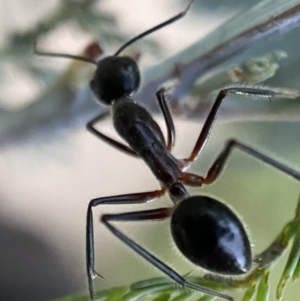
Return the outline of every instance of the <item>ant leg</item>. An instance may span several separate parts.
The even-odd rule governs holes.
[[[104,204],[135,204],[149,202],[161,196],[166,192],[163,189],[149,192],[120,195],[115,196],[98,198],[91,200],[88,206],[87,212],[86,223],[86,266],[87,270],[90,299],[94,301],[93,280],[97,275],[102,276],[98,274],[94,271],[94,240],[93,219],[92,208]]]
[[[204,184],[210,184],[215,181],[224,168],[226,161],[230,154],[233,147],[239,148],[241,151],[245,152],[263,162],[267,164],[272,166],[299,181],[300,181],[300,173],[292,169],[262,153],[238,141],[234,140],[229,140],[223,151],[221,153],[217,158],[210,168],[204,180]]]
[[[86,127],[90,132],[99,138],[103,141],[121,151],[127,154],[131,155],[135,157],[139,157],[137,153],[128,146],[109,137],[110,136],[105,135],[99,131],[94,127],[95,124],[103,118],[103,114],[101,114],[99,115],[87,123]]]
[[[209,134],[211,130],[218,111],[223,99],[229,94],[235,94],[255,96],[259,97],[270,98],[274,96],[285,96],[279,92],[266,89],[257,88],[241,87],[233,87],[231,88],[222,89],[219,93],[213,105],[200,133],[196,143],[190,155],[187,159],[184,159],[184,161],[193,162],[198,156],[201,152],[208,139]]]
[[[101,217],[101,222],[119,239],[125,244],[161,271],[167,275],[182,286],[210,295],[228,300],[233,301],[232,297],[226,295],[202,286],[196,285],[192,283],[187,281],[181,276],[171,268],[156,257],[150,253],[138,244],[125,235],[110,223],[112,221],[149,221],[160,220],[168,218],[173,214],[174,207],[170,207],[168,208],[162,208],[144,211],[122,213],[118,214],[106,214]]]
[[[210,184],[215,181],[222,171],[225,165],[226,161],[230,154],[233,147],[236,147],[263,162],[270,165],[279,170],[299,181],[300,181],[300,173],[292,169],[262,153],[242,143],[232,139],[233,140],[229,140],[224,150],[220,154],[212,165],[207,173],[206,177],[204,177],[189,173],[183,173],[183,183],[187,185],[194,186],[200,186],[203,184]]]
[[[168,106],[165,99],[165,88],[161,87],[156,93],[156,96],[158,100],[160,107],[164,117],[167,129],[167,148],[170,152],[171,151],[175,143],[175,129],[172,117],[169,110]]]

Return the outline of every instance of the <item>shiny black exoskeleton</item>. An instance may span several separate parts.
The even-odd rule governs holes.
[[[251,264],[251,253],[250,244],[242,224],[236,215],[226,206],[222,203],[212,198],[205,196],[191,196],[179,204],[171,218],[171,230],[174,241],[181,252],[191,261],[195,264],[215,273],[230,275],[238,275],[249,271]]]
[[[72,58],[95,64],[97,68],[94,76],[90,83],[91,88],[99,101],[111,107],[114,128],[127,144],[122,143],[100,132],[94,125],[102,118],[102,114],[90,121],[87,125],[88,130],[105,142],[126,153],[144,160],[162,186],[159,190],[97,198],[90,201],[87,212],[86,241],[87,270],[90,298],[94,301],[93,280],[94,276],[98,275],[94,270],[94,237],[92,208],[102,204],[132,204],[145,203],[153,200],[168,192],[174,204],[173,206],[161,208],[116,214],[103,214],[100,220],[114,235],[149,262],[173,279],[181,285],[198,291],[229,300],[234,300],[230,297],[211,289],[188,282],[166,264],[118,230],[111,222],[116,221],[130,221],[159,220],[170,218],[172,236],[178,248],[186,258],[195,264],[212,272],[230,275],[239,275],[247,273],[250,269],[252,260],[250,242],[242,223],[229,207],[213,198],[206,196],[190,196],[184,186],[200,186],[213,183],[221,173],[233,148],[237,148],[299,180],[300,174],[242,143],[234,140],[229,141],[207,172],[205,176],[196,175],[185,171],[189,166],[200,154],[207,140],[215,118],[223,99],[229,94],[244,94],[271,98],[276,92],[266,89],[242,87],[224,89],[220,91],[201,130],[195,145],[189,156],[184,159],[177,159],[171,153],[175,140],[175,130],[172,118],[165,100],[165,89],[161,88],[156,94],[167,128],[167,139],[165,139],[159,126],[147,110],[133,101],[130,97],[138,88],[140,83],[140,73],[137,64],[132,58],[118,55],[129,45],[149,34],[176,21],[184,16],[194,0],[192,0],[185,11],[139,35],[126,43],[112,56],[107,57],[97,62],[88,58],[65,54],[40,52],[35,52],[41,55]]]

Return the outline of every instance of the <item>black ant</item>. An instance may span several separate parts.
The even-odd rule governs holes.
[[[112,116],[115,129],[129,146],[115,140],[98,131],[94,126],[102,117],[102,113],[87,124],[87,129],[102,140],[123,152],[143,159],[160,183],[162,189],[153,191],[97,198],[90,201],[87,212],[86,243],[87,269],[90,297],[94,301],[93,279],[97,274],[94,270],[94,241],[92,208],[102,204],[130,204],[145,203],[160,197],[167,191],[175,205],[171,207],[115,214],[105,214],[101,216],[101,222],[119,239],[144,258],[181,285],[211,295],[229,300],[234,300],[229,296],[189,282],[168,266],[125,235],[112,225],[111,221],[132,221],[159,220],[171,218],[171,233],[178,248],[191,262],[211,272],[229,275],[239,275],[247,273],[250,269],[252,264],[252,257],[250,243],[246,232],[241,222],[231,209],[217,200],[204,195],[190,196],[183,185],[200,186],[213,183],[220,174],[233,148],[235,147],[299,180],[300,174],[244,144],[235,140],[230,140],[204,177],[185,171],[201,152],[207,140],[220,105],[227,94],[241,94],[269,98],[281,94],[269,89],[242,87],[227,88],[220,91],[203,126],[196,143],[189,157],[185,159],[177,159],[171,153],[175,140],[175,130],[172,118],[165,100],[166,89],[162,88],[157,91],[156,96],[166,124],[167,132],[167,142],[159,126],[146,109],[133,101],[130,97],[138,88],[140,83],[140,73],[137,63],[129,56],[119,56],[124,49],[138,40],[180,19],[186,14],[194,0],[192,0],[184,11],[164,22],[144,32],[125,43],[113,56],[109,56],[97,61],[88,58],[66,54],[35,51],[39,55],[70,58],[84,61],[95,64],[97,68],[93,78],[90,83],[90,87],[101,102],[112,107]]]

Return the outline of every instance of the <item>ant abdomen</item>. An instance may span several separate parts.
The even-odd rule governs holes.
[[[117,99],[121,97],[128,96],[132,94],[138,89],[140,82],[140,74],[138,66],[136,62],[131,57],[125,56],[118,57],[116,56],[110,56],[104,58],[97,63],[97,68],[93,78],[90,83],[90,87],[101,102],[105,104],[110,105],[114,99]]]
[[[235,214],[224,204],[212,198],[205,196],[193,196],[187,198],[179,204],[172,216],[171,221],[171,230],[174,241],[179,249],[190,261],[199,266],[212,272],[230,275],[237,275],[247,273],[251,266],[251,249],[249,240],[245,230],[241,222]]]

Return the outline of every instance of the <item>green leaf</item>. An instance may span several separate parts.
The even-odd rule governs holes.
[[[280,298],[281,300],[284,289],[286,286],[287,282],[292,276],[295,272],[300,256],[300,231],[298,231],[294,239],[293,245],[286,265],[278,285],[276,295],[279,300]]]
[[[263,275],[258,286],[257,292],[257,296],[256,300],[259,301],[268,301],[269,297],[269,286],[268,282],[269,276],[269,270],[265,269],[267,270],[264,270]]]
[[[172,299],[170,300],[173,301],[184,301],[193,293],[189,290],[185,290],[187,291],[182,292],[178,295],[176,296]]]
[[[255,294],[256,290],[256,282],[253,282],[248,288],[245,293],[243,297],[242,301],[251,301],[253,298]]]
[[[293,278],[292,278],[294,281],[299,279],[300,277],[300,258],[298,258],[298,261],[296,267],[294,271]]]
[[[216,297],[211,295],[207,295],[203,296],[196,300],[199,301],[212,301],[216,299]]]
[[[170,300],[171,296],[171,294],[169,293],[165,293],[153,299],[153,301],[166,301]]]
[[[130,286],[130,289],[133,290],[143,289],[149,287],[165,284],[168,284],[173,283],[174,285],[174,281],[171,280],[167,278],[163,277],[156,277],[158,278],[153,278],[136,282]]]
[[[136,289],[127,293],[123,296],[123,301],[132,301],[144,296],[168,290],[171,290],[175,288],[175,287],[174,283],[170,283],[168,284],[160,284],[146,287],[142,289]]]

